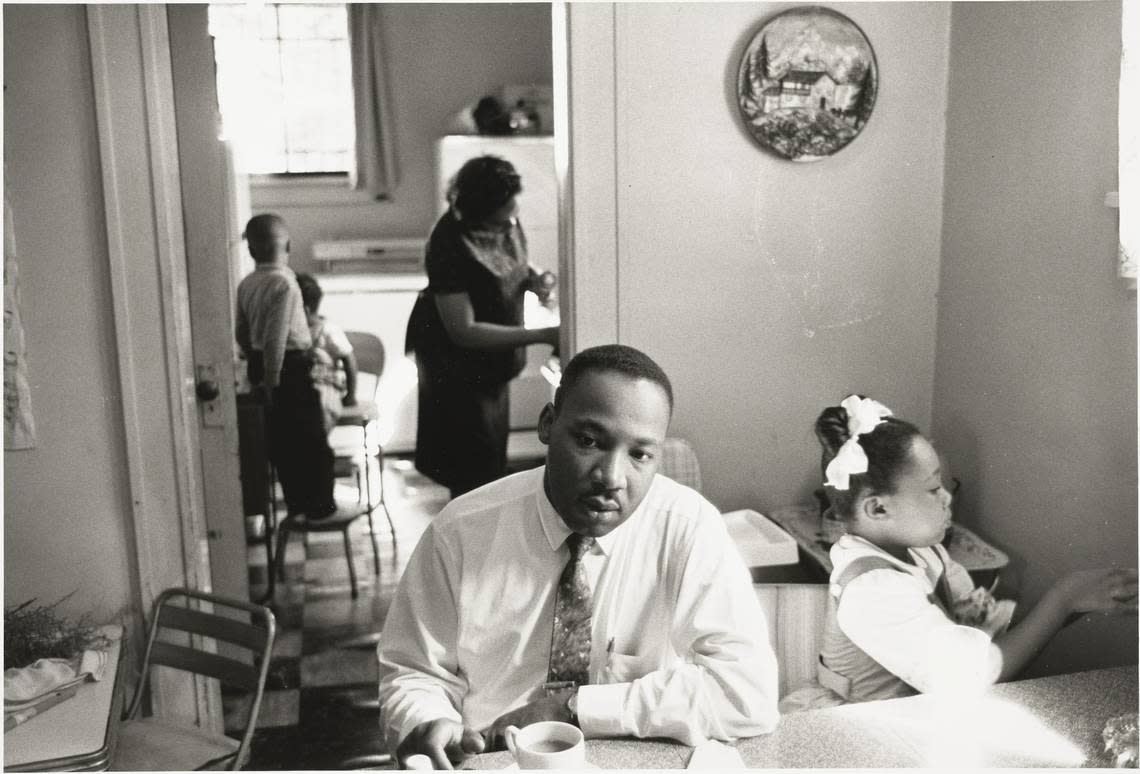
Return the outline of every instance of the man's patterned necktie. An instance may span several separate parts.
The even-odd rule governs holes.
[[[592,595],[581,559],[594,543],[594,538],[573,533],[566,540],[571,556],[560,577],[555,604],[552,642],[549,663],[549,681],[575,681],[578,685],[588,684],[591,640]]]

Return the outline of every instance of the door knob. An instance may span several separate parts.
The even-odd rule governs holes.
[[[217,398],[220,394],[220,390],[216,381],[211,379],[202,379],[197,382],[195,388],[196,394],[199,400],[208,402]]]

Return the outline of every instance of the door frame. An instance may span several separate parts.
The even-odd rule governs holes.
[[[162,5],[87,5],[86,10],[102,177],[112,301],[138,588],[138,608],[144,621],[160,591],[172,585],[208,590],[211,582],[199,446],[198,423],[186,271],[186,256],[166,8]],[[162,669],[150,683],[152,708],[166,717],[185,717],[210,730],[222,729],[220,692],[202,677]]]
[[[558,1],[552,7],[553,89],[555,113],[555,163],[559,202],[561,356],[564,366],[573,354],[589,346],[620,342],[619,295],[619,230],[617,144],[617,8],[615,3]]]
[[[216,87],[214,52],[208,29],[208,5],[195,3],[165,5],[168,25],[173,96],[185,239],[185,267],[196,379],[214,381],[218,397],[198,403],[198,456],[202,479],[213,592],[227,596],[247,599],[250,593],[245,524],[241,484],[236,392],[237,376],[234,325],[236,290],[242,271],[242,218],[248,216],[248,193],[238,192],[238,178],[230,153],[218,135],[220,124]]]

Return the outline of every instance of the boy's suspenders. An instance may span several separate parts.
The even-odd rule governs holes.
[[[833,584],[839,587],[839,594],[833,603],[833,614],[837,610],[839,599],[850,582],[867,572],[879,569],[889,569],[905,573],[898,565],[883,557],[868,555],[853,560]],[[845,700],[849,700],[851,688],[851,680],[830,669],[824,665],[821,654],[817,659],[817,679],[820,684],[836,693]],[[927,596],[928,601],[937,606],[950,618],[951,599],[945,564],[935,587],[935,592]]]

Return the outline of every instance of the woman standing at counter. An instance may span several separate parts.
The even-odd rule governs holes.
[[[559,326],[530,329],[524,327],[524,293],[530,289],[544,297],[551,288],[528,262],[525,236],[517,217],[521,180],[511,163],[494,156],[480,156],[465,163],[452,182],[448,196],[450,206],[434,227],[426,248],[427,287],[420,295],[409,322],[409,346],[415,351],[419,378],[416,469],[449,488],[453,498],[504,475],[509,429],[509,382],[526,366],[525,346],[535,344],[558,345]]]

